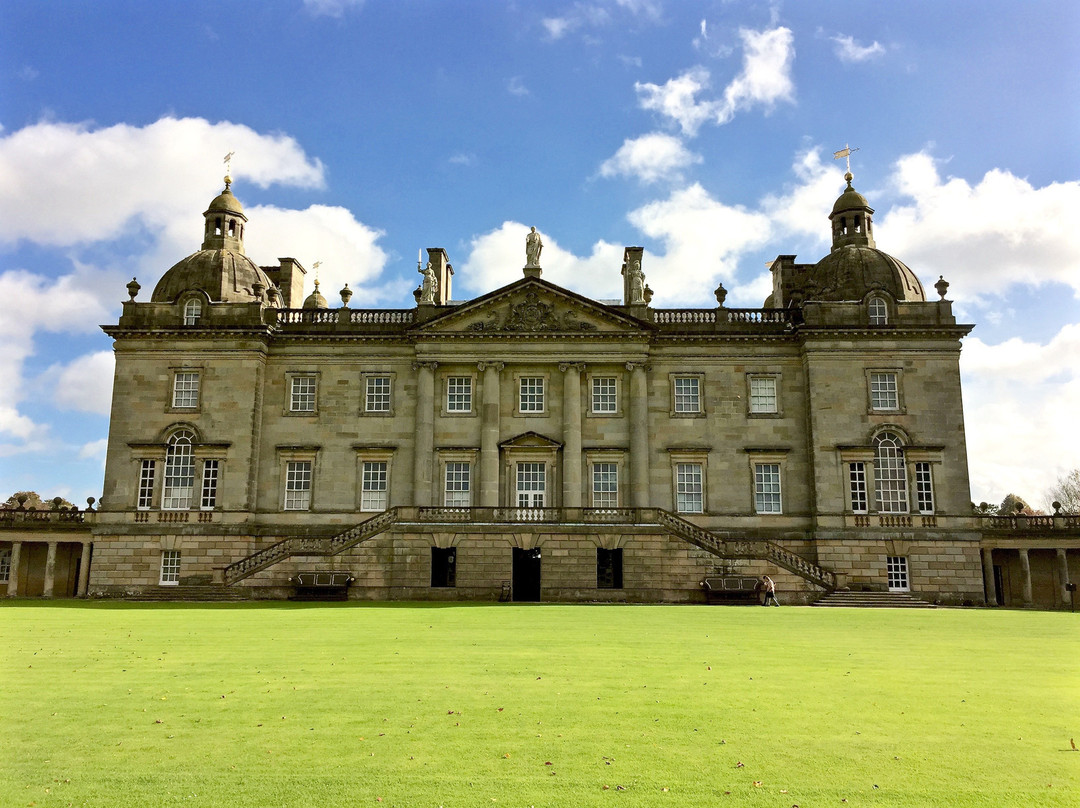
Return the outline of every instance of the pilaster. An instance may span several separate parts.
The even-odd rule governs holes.
[[[505,366],[503,362],[482,362],[477,365],[483,375],[482,384],[483,388],[481,410],[481,433],[479,503],[480,507],[499,507],[499,453],[500,417],[500,373]]]
[[[648,390],[647,367],[644,363],[632,362],[625,365],[630,374],[629,400],[630,421],[631,504],[635,507],[649,507],[649,441],[648,418]]]
[[[563,507],[578,508],[582,506],[581,456],[581,399],[580,378],[585,366],[579,363],[561,363],[558,368],[564,373],[563,390]]]

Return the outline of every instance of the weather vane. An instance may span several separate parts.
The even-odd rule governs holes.
[[[225,180],[227,183],[231,183],[231,160],[235,152],[231,151],[224,156],[224,162],[226,169],[226,173]]]
[[[846,158],[846,173],[851,174],[850,163],[850,156],[852,153],[860,150],[858,147],[853,149],[848,145],[846,144],[844,149],[837,151],[833,153],[834,159]]]
[[[322,263],[322,260],[317,260],[312,264],[312,269],[315,274],[314,284],[317,290],[319,285],[318,270]]]

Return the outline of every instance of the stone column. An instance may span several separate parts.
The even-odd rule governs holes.
[[[631,374],[629,391],[631,492],[630,502],[633,507],[649,507],[649,447],[648,414],[648,391],[647,368],[645,364],[636,362],[625,365]]]
[[[581,393],[580,376],[584,368],[584,364],[562,363],[558,368],[564,373],[563,392],[563,507],[572,508],[582,508],[581,451]]]
[[[415,425],[414,464],[414,485],[413,504],[417,506],[431,506],[432,482],[434,460],[433,456],[434,380],[434,372],[437,366],[436,362],[419,362],[414,365],[417,371],[417,395]]]
[[[482,362],[477,365],[483,374],[483,396],[481,408],[481,440],[480,463],[479,502],[480,507],[499,507],[499,464],[500,408],[500,373],[504,366],[502,362]]]
[[[44,579],[44,587],[43,596],[50,599],[53,595],[57,546],[57,541],[50,541],[48,544],[47,556]]]
[[[1056,550],[1059,573],[1061,605],[1066,608],[1070,602],[1070,594],[1066,586],[1070,583],[1068,567],[1067,551],[1061,547]]]
[[[14,541],[12,544],[9,579],[7,589],[7,597],[15,597],[18,595],[18,580],[22,541]]]
[[[998,606],[995,588],[992,555],[992,548],[982,548],[982,565],[986,605],[991,606]]]
[[[1029,557],[1027,548],[1022,548],[1018,550],[1022,577],[1022,605],[1027,607],[1031,606],[1033,602]]]
[[[76,597],[84,597],[87,595],[89,570],[92,542],[84,542],[82,545],[82,550],[79,571],[79,575],[76,593]]]

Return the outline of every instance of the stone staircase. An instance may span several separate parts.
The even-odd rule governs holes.
[[[846,589],[840,589],[828,594],[810,605],[817,607],[881,608],[937,608],[932,604],[915,598],[909,593],[903,592],[861,591]]]
[[[218,585],[182,585],[178,586],[159,586],[146,589],[136,594],[126,596],[125,600],[148,602],[174,602],[178,601],[197,602],[240,602],[250,600],[249,593],[244,587],[225,587]]]

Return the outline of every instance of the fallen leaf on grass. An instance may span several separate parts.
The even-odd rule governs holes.
[[[761,787],[763,786],[763,782],[761,781],[753,781],[753,786],[756,787]]]
[[[735,768],[742,768],[746,765],[740,761],[735,764]]]

